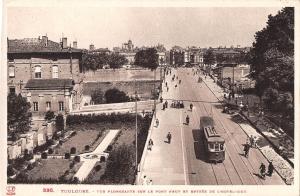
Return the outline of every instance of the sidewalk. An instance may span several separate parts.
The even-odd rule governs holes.
[[[238,119],[238,123],[248,136],[256,136],[258,139],[258,145],[259,149],[262,153],[268,160],[273,162],[275,169],[280,176],[285,180],[286,184],[293,184],[294,178],[294,170],[290,163],[281,156],[276,152],[280,145],[282,140],[286,140],[288,136],[283,132],[278,131],[271,133],[265,129],[260,131],[255,125],[250,122],[252,122],[247,115],[235,115],[234,117]],[[204,80],[205,83],[218,99],[218,100],[223,101],[224,95],[224,90],[214,82],[212,78],[207,77]],[[258,134],[257,130],[260,132]],[[248,124],[252,124],[252,126]],[[254,126],[255,128],[251,127]]]

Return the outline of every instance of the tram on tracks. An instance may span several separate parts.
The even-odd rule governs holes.
[[[213,118],[206,116],[200,118],[200,131],[203,131],[203,137],[204,137],[203,141],[207,157],[207,160],[213,162],[217,163],[218,162],[223,162],[225,159],[225,140],[218,133],[214,126],[214,123]]]

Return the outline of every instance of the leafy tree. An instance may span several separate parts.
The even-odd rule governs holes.
[[[123,145],[115,149],[110,152],[110,156],[108,158],[105,172],[104,177],[104,181],[107,181],[108,183],[117,184],[127,184],[133,181],[135,172],[135,150],[133,146],[129,146],[123,144]],[[133,179],[129,179],[132,178],[133,176]]]
[[[135,60],[134,64],[141,67],[147,68],[153,70],[154,70],[158,67],[159,63],[159,55],[157,54],[157,50],[154,48],[146,48],[148,49],[138,51],[135,56]]]
[[[93,91],[91,95],[91,101],[95,103],[93,104],[100,104],[104,103],[104,95],[101,89],[96,89],[98,90]]]
[[[263,96],[264,101],[267,107],[275,111],[280,111],[286,117],[293,117],[293,113],[294,99],[294,8],[290,7],[285,7],[274,16],[269,15],[267,25],[264,29],[256,33],[255,37],[255,41],[251,50],[251,58],[250,60],[252,77],[256,80],[256,89],[259,96]]]
[[[214,64],[215,60],[215,57],[212,49],[211,48],[209,49],[204,53],[203,58],[204,64],[210,65]]]
[[[13,93],[9,93],[7,99],[7,105],[8,109],[7,114],[7,118],[8,134],[11,135],[15,135],[20,133],[24,133],[28,131],[30,127],[31,116],[30,107],[31,107],[29,102],[27,102],[26,98],[22,97],[21,94],[17,95]]]
[[[62,114],[58,114],[56,118],[56,127],[57,131],[63,131],[64,129],[64,116]]]
[[[111,67],[110,68],[116,69],[119,68],[123,65],[128,63],[128,61],[125,57],[125,56],[115,53],[112,53],[112,54],[108,56],[108,60],[107,64]]]
[[[45,120],[50,121],[55,118],[54,112],[52,111],[47,111],[45,115]]]
[[[100,53],[101,54],[95,53],[89,53],[87,52],[83,54],[82,61],[82,65],[84,68],[84,70],[89,70],[96,71],[98,69],[102,69],[105,64],[107,64],[108,60],[108,56],[109,55]]]
[[[106,103],[116,103],[127,102],[131,99],[125,94],[126,93],[115,88],[111,88],[113,89],[109,89],[106,91],[104,96],[105,96]]]

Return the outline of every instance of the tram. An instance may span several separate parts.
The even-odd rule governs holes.
[[[200,118],[200,131],[203,131],[203,135],[204,137],[203,141],[207,157],[207,160],[213,162],[217,163],[218,162],[223,162],[225,158],[225,140],[218,133],[214,126],[214,123],[213,118],[206,116]]]

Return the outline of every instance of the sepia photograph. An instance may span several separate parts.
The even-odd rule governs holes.
[[[299,93],[295,78],[295,37],[296,5],[272,4],[261,6],[236,6],[232,7],[200,6],[160,6],[156,3],[152,6],[104,6],[81,3],[75,6],[66,0],[56,5],[36,3],[10,5],[8,0],[4,6],[2,44],[2,63],[1,74],[5,81],[1,90],[6,106],[2,111],[5,120],[2,132],[6,131],[1,144],[6,154],[1,161],[6,170],[6,187],[4,191],[7,195],[23,195],[20,186],[27,185],[27,189],[36,185],[43,185],[35,195],[84,193],[84,186],[97,185],[87,191],[96,195],[115,193],[107,190],[101,193],[99,187],[127,185],[119,193],[138,194],[137,189],[130,193],[131,187],[149,188],[153,185],[172,185],[164,192],[159,192],[162,188],[152,189],[151,195],[173,194],[184,195],[185,188],[181,186],[180,192],[169,192],[178,185],[185,185],[188,189],[186,194],[206,195],[198,189],[207,185],[229,185],[238,189],[211,190],[212,195],[247,195],[248,189],[236,185],[255,185],[257,191],[265,185],[275,185],[284,189],[294,188],[298,181],[299,160],[297,153],[296,114],[295,110]],[[56,185],[81,185],[64,190]],[[256,195],[266,194],[262,191]]]

